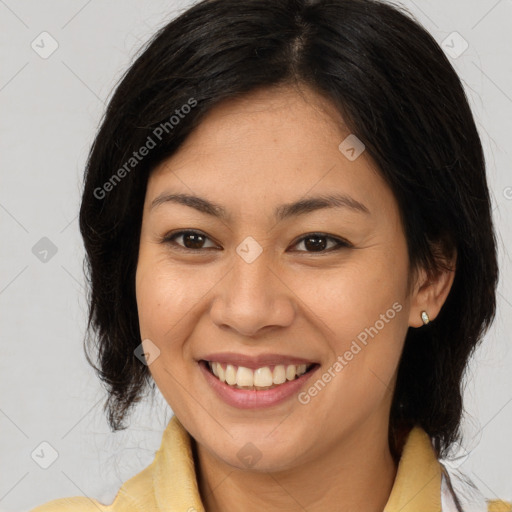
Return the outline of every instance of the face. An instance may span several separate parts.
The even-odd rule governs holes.
[[[332,104],[308,89],[278,88],[256,91],[241,99],[225,101],[210,112],[177,153],[157,167],[150,177],[145,198],[136,281],[136,292],[141,334],[146,351],[156,355],[149,367],[157,386],[184,427],[212,457],[238,468],[247,468],[246,452],[254,451],[259,461],[255,468],[267,471],[289,468],[317,457],[348,440],[380,431],[386,433],[395,375],[409,322],[410,302],[407,287],[408,266],[407,247],[396,200],[367,154],[348,151],[341,143],[350,135]],[[222,382],[207,369],[204,360],[220,362],[226,377],[239,379],[239,384],[256,383],[259,389],[241,390]],[[314,367],[297,379],[294,362]],[[179,193],[202,199],[178,201]],[[317,200],[336,195],[338,200],[330,204]],[[269,374],[275,387],[267,390]],[[281,383],[288,369],[291,380]]]

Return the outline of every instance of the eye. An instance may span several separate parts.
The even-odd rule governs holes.
[[[205,240],[211,240],[203,233],[198,231],[192,230],[184,230],[173,233],[171,233],[163,237],[161,241],[163,243],[171,244],[175,246],[180,249],[191,251],[197,251],[205,249],[204,244]],[[183,245],[179,244],[174,241],[182,237]]]
[[[311,250],[301,251],[297,252],[330,252],[339,249],[343,247],[347,248],[353,246],[348,241],[322,233],[311,233],[299,239],[295,246],[303,244],[305,248]],[[328,241],[334,242],[334,246],[332,246],[327,250],[325,250],[328,244]]]
[[[342,248],[353,247],[351,243],[343,239],[322,233],[310,233],[299,239],[292,247],[304,244],[305,250],[300,250],[296,252],[311,252],[315,253],[330,252]],[[194,230],[183,230],[172,233],[166,235],[161,239],[161,243],[171,244],[176,248],[180,250],[196,252],[217,247],[215,245],[209,247],[205,247],[204,242],[211,239],[202,232]],[[328,248],[328,241],[335,244]],[[182,239],[182,243],[176,243],[177,239]]]

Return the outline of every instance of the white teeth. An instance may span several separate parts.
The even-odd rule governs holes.
[[[286,373],[284,365],[278,365],[274,367],[273,378],[273,384],[281,384],[285,382],[286,382]]]
[[[296,373],[296,369],[295,365],[288,365],[286,368],[286,379],[289,380],[294,380]]]
[[[226,379],[225,375],[225,371],[221,365],[216,363],[216,364],[212,365],[217,368],[218,375],[217,375],[220,381],[225,382]],[[211,366],[211,363],[210,364]]]
[[[273,385],[273,377],[269,367],[257,368],[253,373],[254,377],[253,385],[259,387],[268,387]]]
[[[226,365],[225,370],[220,363],[214,362],[207,362],[214,375],[229,385],[244,388],[267,388],[284,383],[284,382],[294,380],[297,376],[301,376],[306,372],[307,364],[295,365],[276,365],[273,371],[267,366],[254,370],[241,366],[238,367],[230,364]]]
[[[233,365],[228,364],[226,368],[225,375],[225,380],[227,384],[232,385],[236,384],[236,371]]]
[[[253,371],[247,368],[239,366],[237,370],[236,377],[236,384],[241,387],[244,386],[254,386],[254,376]]]

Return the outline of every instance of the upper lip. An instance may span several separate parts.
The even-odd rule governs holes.
[[[206,355],[200,359],[208,361],[229,364],[236,366],[242,366],[254,370],[261,367],[277,365],[297,365],[304,364],[308,365],[316,362],[311,360],[288,355],[268,353],[259,354],[258,356],[250,356],[243,354],[223,352],[221,353],[214,353]]]

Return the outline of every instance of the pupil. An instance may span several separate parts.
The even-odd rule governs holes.
[[[307,238],[306,238],[304,242],[307,249],[312,249],[314,250],[312,251],[325,249],[326,245],[325,241],[327,237],[315,236],[311,236]],[[324,242],[316,243],[311,241],[316,241],[314,240],[319,241],[317,240],[321,240]]]
[[[184,235],[183,236],[184,243],[187,248],[191,248],[196,249],[201,248],[201,244],[205,241],[200,239],[204,238],[202,234],[192,233],[192,232]],[[192,240],[192,246],[186,242],[188,241],[186,240]]]

